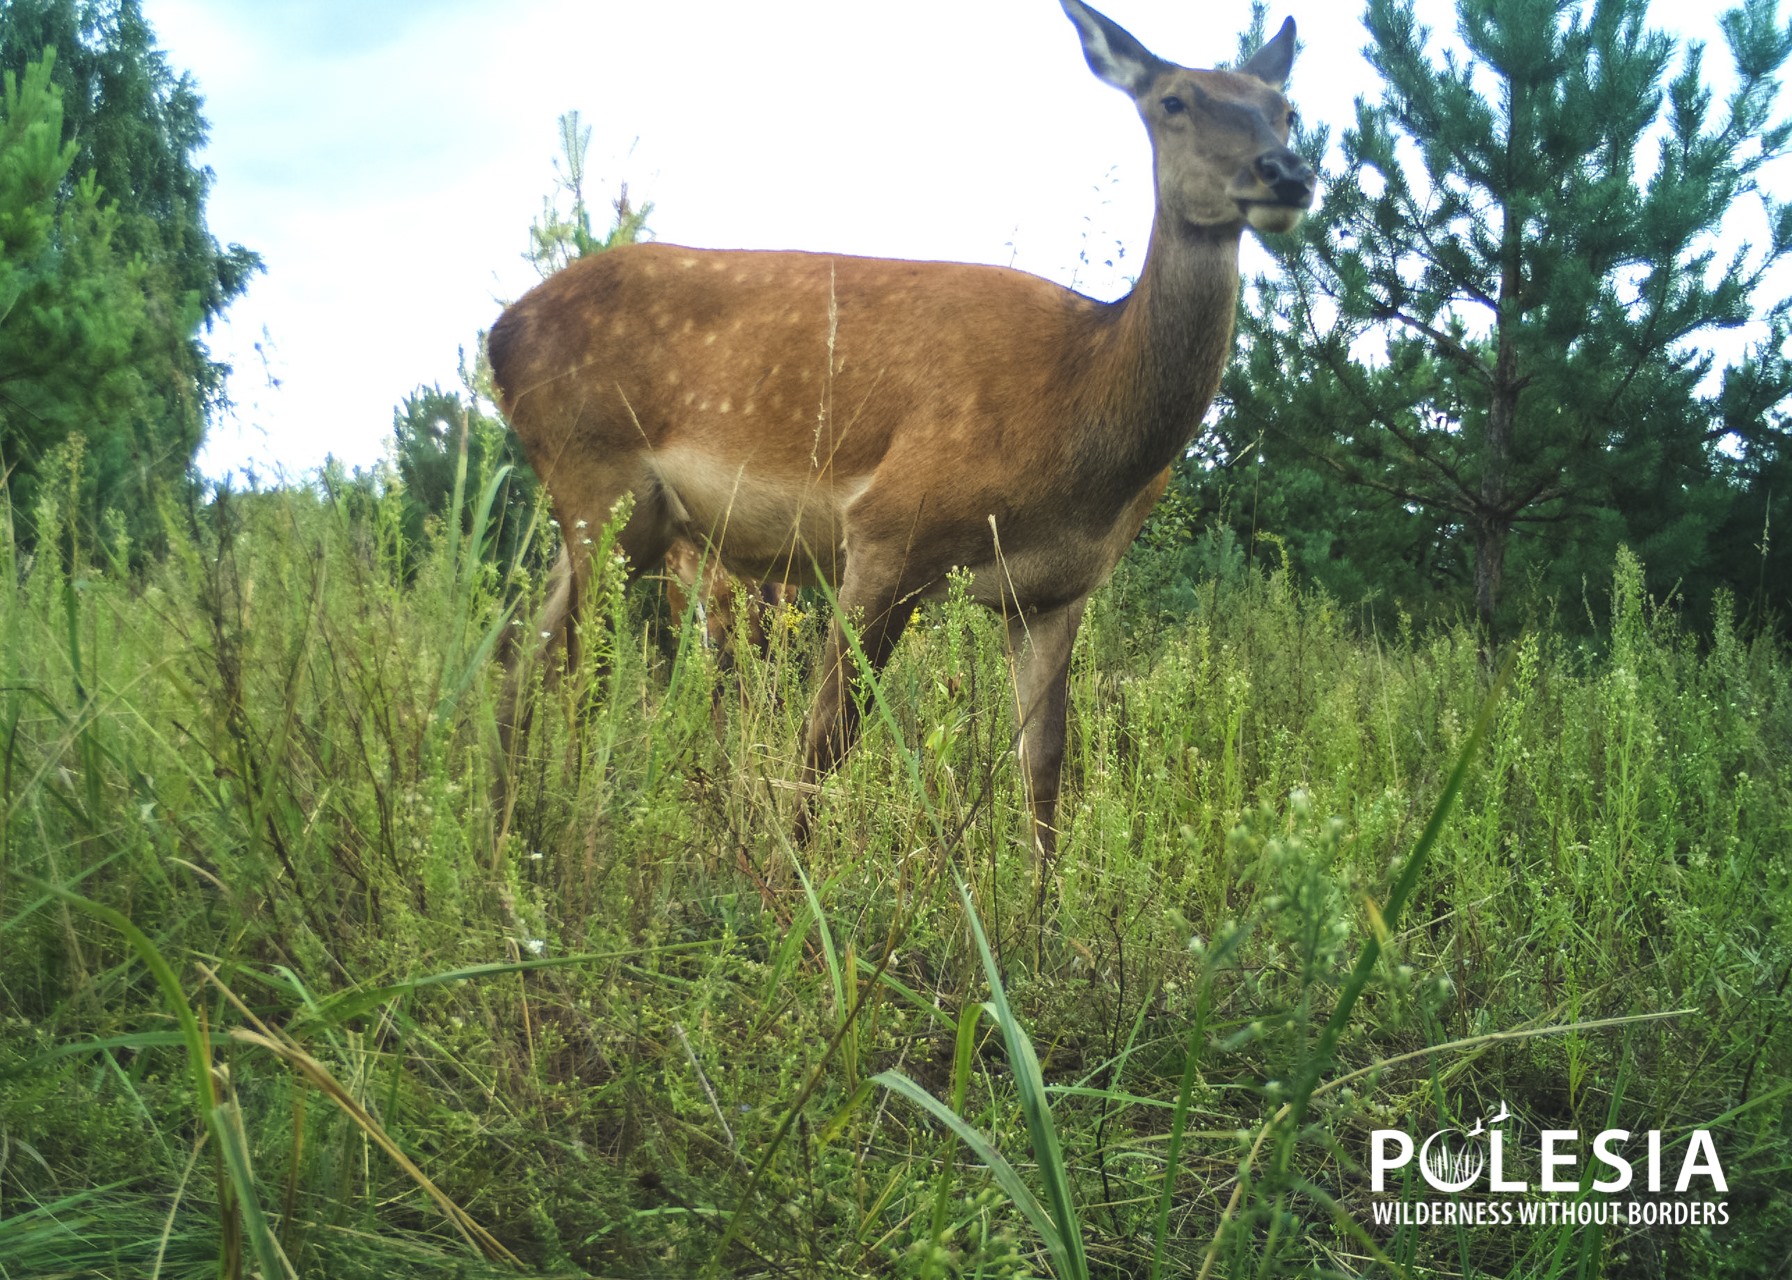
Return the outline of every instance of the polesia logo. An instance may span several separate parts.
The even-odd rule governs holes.
[[[1452,1128],[1432,1133],[1419,1151],[1420,1166],[1426,1181],[1435,1189],[1446,1191],[1462,1191],[1473,1185],[1487,1164],[1485,1149],[1473,1140],[1475,1136]]]
[[[1502,1127],[1513,1117],[1503,1101],[1497,1113],[1466,1129],[1451,1127],[1436,1130],[1420,1142],[1404,1130],[1378,1129],[1371,1133],[1369,1159],[1372,1191],[1386,1193],[1390,1174],[1412,1169],[1430,1191],[1447,1196],[1469,1193],[1491,1197],[1521,1197],[1529,1193],[1578,1193],[1575,1201],[1481,1199],[1473,1202],[1385,1201],[1375,1204],[1375,1221],[1392,1224],[1447,1225],[1466,1223],[1627,1223],[1633,1225],[1704,1225],[1728,1222],[1726,1202],[1669,1200],[1664,1197],[1728,1193],[1727,1181],[1709,1129],[1692,1129],[1680,1152],[1680,1139],[1665,1140],[1662,1130],[1603,1129],[1583,1148],[1580,1130],[1537,1130],[1533,1147]],[[1625,1201],[1579,1196],[1583,1189],[1609,1198],[1625,1192],[1665,1198]],[[1405,1174],[1401,1187],[1411,1186],[1411,1173]]]

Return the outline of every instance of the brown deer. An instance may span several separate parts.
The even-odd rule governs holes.
[[[649,242],[574,262],[504,311],[489,335],[490,356],[507,414],[564,527],[605,521],[624,492],[635,500],[619,539],[633,566],[652,568],[679,536],[707,543],[728,569],[746,578],[830,585],[874,672],[886,661],[918,602],[943,595],[950,570],[969,570],[973,598],[1004,616],[1017,668],[1019,747],[1042,866],[1053,854],[1071,651],[1087,597],[1111,575],[1201,422],[1230,354],[1243,230],[1290,231],[1314,199],[1315,174],[1286,144],[1294,114],[1283,94],[1296,46],[1292,19],[1236,71],[1193,70],[1163,60],[1081,0],[1061,0],[1096,76],[1132,97],[1153,144],[1156,209],[1147,257],[1131,295],[1106,304],[1013,269],[789,252],[705,251]],[[804,778],[819,783],[856,740],[859,667],[841,619],[832,625],[805,734]],[[588,561],[563,556],[542,627],[569,645]],[[798,834],[806,833],[813,801],[804,801]]]

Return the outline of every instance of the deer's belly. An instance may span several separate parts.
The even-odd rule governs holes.
[[[822,580],[838,583],[844,564],[843,545],[848,505],[865,489],[868,479],[833,477],[778,478],[756,471],[751,462],[734,462],[668,449],[654,456],[653,470],[666,501],[670,521],[684,536],[708,545],[736,575],[813,585]]]

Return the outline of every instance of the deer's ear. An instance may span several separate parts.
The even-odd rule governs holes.
[[[1135,97],[1142,95],[1166,64],[1123,28],[1078,0],[1061,0],[1062,7],[1077,28],[1088,64],[1097,77]]]
[[[1287,86],[1296,49],[1295,25],[1292,18],[1287,18],[1276,36],[1259,48],[1238,71],[1255,77],[1279,91]]]

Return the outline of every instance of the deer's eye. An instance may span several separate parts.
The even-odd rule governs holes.
[[[1297,127],[1300,118],[1298,110],[1290,108],[1287,114],[1286,125],[1291,131]]]
[[[1186,111],[1186,105],[1180,97],[1172,95],[1164,98],[1161,103],[1163,110],[1168,114],[1173,115],[1182,113]]]

